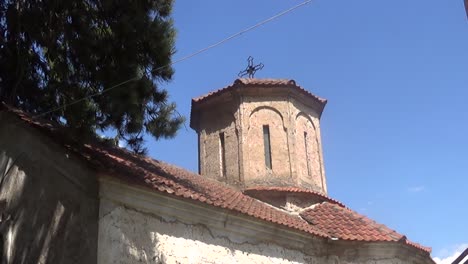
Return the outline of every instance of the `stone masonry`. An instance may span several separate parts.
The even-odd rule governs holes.
[[[201,175],[223,181],[229,184],[241,187],[264,186],[296,186],[324,193],[327,192],[323,162],[320,132],[320,117],[326,101],[307,92],[290,80],[248,79],[238,79],[234,84],[204,97],[193,100],[192,107],[191,126],[197,131],[199,139],[199,171]],[[265,161],[270,158],[272,162]]]

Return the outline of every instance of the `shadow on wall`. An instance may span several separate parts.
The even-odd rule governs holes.
[[[0,147],[0,203],[4,206],[0,209],[1,216],[0,227],[2,247],[2,263],[96,263],[96,252],[97,220],[92,218],[97,212],[97,201],[67,180],[62,173],[51,165],[54,161],[47,161],[48,157],[39,157],[31,158],[26,152],[19,152],[18,148],[11,148],[2,143]]]

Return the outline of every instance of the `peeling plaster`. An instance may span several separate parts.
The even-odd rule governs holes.
[[[175,219],[167,219],[121,206],[117,206],[100,220],[100,247],[98,259],[98,263],[134,263],[160,261],[159,263],[315,263],[325,263],[327,258],[309,256],[298,250],[294,250],[279,246],[272,241],[265,243],[253,243],[246,241],[241,243],[231,240],[228,234],[224,235],[215,234],[210,228],[203,224],[189,225]]]

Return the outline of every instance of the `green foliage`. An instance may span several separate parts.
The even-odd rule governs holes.
[[[83,0],[69,1],[59,0],[39,1],[7,0],[0,2],[0,100],[35,114],[43,113],[61,106],[67,105],[81,98],[88,98],[79,102],[48,114],[45,118],[62,123],[70,129],[75,137],[84,139],[94,135],[97,130],[114,129],[120,138],[126,141],[135,152],[144,153],[143,134],[148,133],[157,139],[163,137],[173,137],[184,120],[175,114],[175,105],[168,102],[167,92],[159,86],[171,79],[174,70],[170,67],[161,67],[170,64],[174,49],[175,30],[170,16],[172,5],[172,0]],[[132,78],[134,80],[100,95],[93,97],[88,97]]]

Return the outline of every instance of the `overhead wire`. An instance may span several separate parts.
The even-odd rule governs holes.
[[[313,0],[308,0],[301,3],[283,11],[254,25],[249,27],[234,34],[218,42],[200,50],[175,61],[173,64],[177,63],[195,56],[208,50],[218,46],[224,43],[245,33],[263,25],[284,15],[290,12],[311,2]]]
[[[186,56],[174,61],[170,63],[159,67],[152,71],[157,71],[162,69],[168,67],[186,60],[198,55],[227,42],[243,34],[259,27],[301,7],[313,1],[311,0],[307,0],[300,3],[273,16],[261,21],[254,25],[244,29],[220,41],[199,50]],[[64,108],[78,103],[96,96],[101,95],[111,90],[126,84],[133,81],[140,79],[140,77],[133,77],[103,90],[84,97],[71,102],[52,109],[48,111],[32,116],[32,119],[38,118],[62,109]]]

